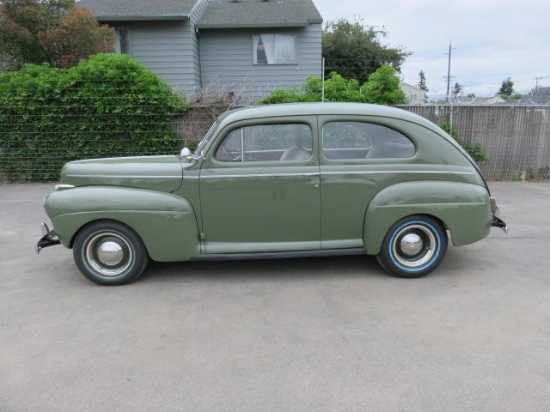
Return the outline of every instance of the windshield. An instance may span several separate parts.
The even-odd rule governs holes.
[[[210,128],[206,134],[203,138],[199,143],[196,149],[194,154],[201,157],[203,156],[203,152],[208,145],[212,139],[214,135],[214,131],[218,125],[218,121],[215,121]]]

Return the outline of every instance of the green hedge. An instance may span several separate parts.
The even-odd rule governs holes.
[[[67,161],[84,158],[171,153],[180,147],[180,140],[173,128],[173,118],[189,109],[181,96],[176,95],[164,81],[126,55],[108,54],[98,54],[68,70],[57,69],[46,66],[28,65],[18,72],[0,73],[0,181],[49,181],[58,179],[60,168]]]
[[[396,104],[402,104],[406,102],[406,97],[399,87],[399,78],[396,74],[394,68],[388,65],[384,65],[369,75],[367,82],[362,85],[355,79],[347,79],[335,72],[331,72],[328,79],[322,81],[320,77],[312,76],[308,77],[300,89],[294,88],[289,90],[282,88],[277,88],[271,91],[270,95],[260,101],[260,104],[268,104],[302,102],[318,102],[322,100],[323,87],[324,85],[324,100],[328,102],[349,102],[370,103],[387,105]]]

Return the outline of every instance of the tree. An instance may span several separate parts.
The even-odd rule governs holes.
[[[100,26],[89,10],[77,6],[74,0],[0,0],[0,55],[17,67],[30,63],[38,64],[47,63],[56,67],[69,67],[75,65],[80,60],[96,53],[113,50],[114,31],[106,25]]]
[[[503,81],[499,90],[497,94],[498,95],[505,99],[505,100],[511,97],[514,92],[514,83],[509,76],[507,79]]]
[[[395,69],[389,65],[384,65],[375,72],[370,75],[367,82],[364,87],[364,91],[367,101],[373,103],[390,105],[391,104],[402,104],[406,103],[406,97],[404,92],[400,89],[399,84],[400,79],[396,75]]]
[[[514,91],[514,83],[509,76],[507,79],[503,81],[499,90],[496,94],[506,101],[510,101],[514,100],[519,99],[524,96],[523,95]]]
[[[430,90],[427,88],[425,75],[423,71],[421,70],[419,74],[419,80],[418,87],[426,92],[427,92]]]
[[[456,97],[463,92],[463,85],[462,85],[457,82],[454,86],[452,91],[452,95],[455,97]]]
[[[381,44],[381,37],[387,37],[387,32],[383,29],[377,29],[371,26],[366,26],[359,22],[351,23],[343,18],[335,22],[328,22],[323,29],[322,41],[323,45],[323,55],[326,61],[326,73],[336,72],[349,79],[355,79],[361,84],[367,81],[369,75],[385,64],[391,64],[399,72],[401,64],[410,53],[400,48],[391,48]]]

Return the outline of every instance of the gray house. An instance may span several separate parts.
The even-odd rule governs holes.
[[[244,103],[264,97],[275,87],[299,87],[309,75],[322,76],[321,16],[311,0],[81,0],[78,4],[91,10],[98,20],[115,28],[116,34],[116,50],[121,53],[127,53],[163,78],[176,90],[185,92],[189,97],[197,96],[201,90],[222,89],[238,95]]]
[[[532,90],[530,93],[519,99],[510,103],[515,105],[534,106],[550,106],[550,87],[539,87],[535,90]]]

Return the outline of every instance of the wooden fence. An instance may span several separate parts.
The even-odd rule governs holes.
[[[450,121],[462,140],[468,143],[480,143],[488,152],[489,160],[479,166],[488,180],[545,180],[550,178],[550,107],[504,106],[458,106],[423,105],[419,106],[398,106],[401,108],[418,114],[437,124]],[[224,111],[224,106],[197,106],[176,122],[178,131],[184,140],[184,144],[188,144],[195,140],[200,140],[218,114]]]
[[[489,161],[480,166],[486,178],[490,180],[544,180],[550,178],[550,107],[504,106],[455,106],[423,105],[421,106],[400,106],[401,108],[418,114],[437,124],[450,121],[462,140],[468,143],[479,143],[489,152]]]

